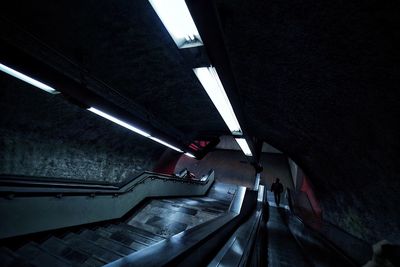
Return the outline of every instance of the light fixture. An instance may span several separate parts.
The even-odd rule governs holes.
[[[250,149],[245,139],[246,138],[235,138],[235,139],[246,156],[252,156],[251,150]]]
[[[180,149],[164,141],[152,136],[149,137],[149,138],[154,141],[164,145],[174,150],[182,153],[183,151]]]
[[[47,85],[19,72],[0,63],[0,70],[14,77],[30,84],[49,93],[53,94],[57,94],[60,93],[53,88]]]
[[[242,131],[240,126],[227,95],[220,80],[216,70],[214,67],[210,66],[211,67],[202,67],[193,69],[194,72],[207,93],[225,122],[229,129],[233,135],[242,135]]]
[[[194,158],[196,157],[192,154],[187,152],[183,154],[187,155],[186,156],[193,158]]]
[[[113,122],[130,130],[141,135],[149,138],[151,136],[150,134],[131,125],[106,113],[93,107],[89,107],[88,110],[104,118]]]
[[[87,110],[96,114],[119,125],[124,127],[132,131],[150,139],[161,144],[179,152],[183,153],[184,152],[180,149],[160,139],[150,135],[150,134],[127,123],[104,112],[100,110],[93,107],[91,107],[87,109]]]
[[[194,47],[203,45],[201,38],[198,31],[185,2],[185,0],[149,0],[150,3],[178,47],[179,48],[183,48]]]

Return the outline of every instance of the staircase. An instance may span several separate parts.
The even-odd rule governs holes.
[[[237,188],[236,186],[219,183],[215,183],[206,197],[153,199],[143,206],[127,221],[94,228],[82,228],[75,232],[64,233],[61,237],[54,235],[42,242],[29,241],[14,251],[6,247],[0,248],[0,266],[101,266],[108,263],[162,241],[171,236],[219,216],[228,210]]]

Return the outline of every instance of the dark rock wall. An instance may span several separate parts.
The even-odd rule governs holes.
[[[0,173],[4,174],[66,178],[112,182],[119,182],[130,177],[137,175],[145,170],[151,170],[164,150],[164,147],[106,120],[65,101],[61,95],[52,95],[13,78],[0,73]]]
[[[325,218],[344,229],[371,242],[383,239],[400,242],[400,163],[398,154],[400,150],[399,123],[400,44],[399,18],[400,5],[394,1],[383,2],[375,1],[349,1],[319,2],[306,0],[286,1],[222,1],[217,1],[227,48],[250,127],[256,135],[294,159],[309,177],[324,211]]]

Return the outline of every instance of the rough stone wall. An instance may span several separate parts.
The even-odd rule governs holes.
[[[67,178],[113,182],[119,182],[136,175],[146,170],[152,170],[164,148],[160,145],[135,134],[98,116],[73,105],[64,100],[61,95],[51,95],[8,76],[1,74],[0,79],[0,106],[1,110],[0,129],[0,174],[22,175],[61,178]]]

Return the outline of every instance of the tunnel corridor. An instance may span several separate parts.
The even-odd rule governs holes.
[[[260,1],[256,0],[210,0],[24,1],[16,0],[0,3],[0,266],[335,266],[399,266],[400,240],[400,157],[399,119],[400,111],[400,5],[395,1],[351,1],[317,2],[309,0]],[[275,201],[279,190],[281,203]]]

